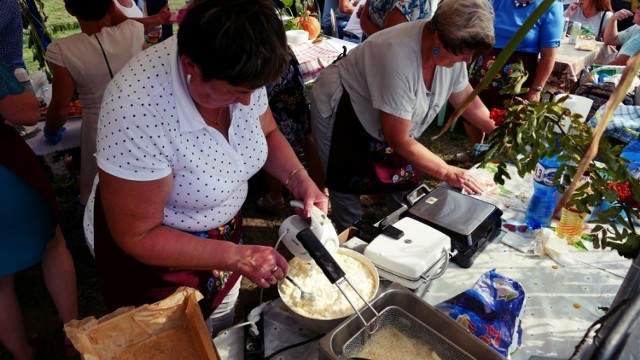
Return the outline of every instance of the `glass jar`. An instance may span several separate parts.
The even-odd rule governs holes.
[[[575,208],[571,209],[564,207],[561,211],[561,217],[556,229],[556,232],[560,238],[566,239],[569,244],[573,244],[579,240],[583,231],[585,220],[587,213],[581,213]]]

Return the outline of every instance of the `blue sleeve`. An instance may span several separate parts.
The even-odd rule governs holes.
[[[2,11],[0,11],[0,42],[3,46],[0,46],[0,58],[6,65],[10,71],[20,68],[26,68],[23,58],[23,38],[22,15],[18,1],[2,1]]]
[[[634,56],[636,53],[640,52],[640,35],[637,35],[629,39],[622,45],[620,49],[619,54],[626,55],[630,57]]]
[[[22,93],[25,89],[23,85],[17,80],[10,69],[0,61],[0,100],[4,99],[7,95],[16,95]]]
[[[554,48],[559,47],[564,24],[563,7],[561,3],[556,0],[542,19],[542,26],[540,27],[539,42],[539,48]]]

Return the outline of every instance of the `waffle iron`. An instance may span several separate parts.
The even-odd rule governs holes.
[[[471,267],[475,259],[484,249],[500,232],[502,211],[494,205],[476,198],[461,193],[445,186],[439,186],[430,192],[426,185],[421,185],[406,196],[406,200],[409,207],[401,216],[413,218],[430,226],[449,236],[451,240],[451,248],[457,250],[457,254],[451,259],[464,269]]]
[[[451,248],[451,242],[449,236],[423,223],[408,217],[404,217],[392,225],[403,233],[400,238],[395,238],[382,233],[374,238],[366,247],[363,254],[375,265],[381,277],[414,290],[443,274],[447,267]]]

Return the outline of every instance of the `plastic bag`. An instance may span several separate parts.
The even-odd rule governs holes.
[[[517,281],[496,273],[494,269],[483,274],[473,287],[458,295],[435,306],[439,310],[446,314],[460,324],[477,337],[499,353],[508,358],[521,344],[522,333],[521,322],[525,307],[525,291]]]

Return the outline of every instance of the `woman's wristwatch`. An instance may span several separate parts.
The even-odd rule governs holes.
[[[531,89],[537,92],[541,92],[543,90],[543,86],[531,86]]]

